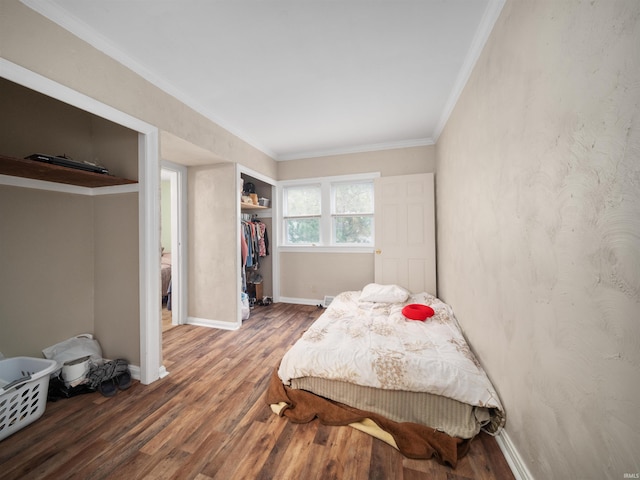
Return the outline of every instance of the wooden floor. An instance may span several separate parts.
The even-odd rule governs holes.
[[[285,351],[322,311],[315,307],[277,304],[266,307],[256,307],[239,331],[225,331],[193,326],[176,326],[163,332],[164,363],[171,374],[147,387],[139,383],[111,398],[92,393],[48,404],[45,413],[39,420],[0,442],[0,479],[157,479],[166,478],[189,479],[405,479],[465,480],[512,479],[512,475],[494,439],[481,433],[472,443],[470,453],[460,461],[455,470],[430,460],[408,460],[387,444],[349,427],[327,427],[316,422],[296,425],[274,415],[264,403],[263,395],[270,375]]]
[[[168,330],[174,327],[172,323],[172,313],[171,311],[167,309],[166,304],[164,304],[162,310],[161,318],[162,324],[162,331],[163,335]]]

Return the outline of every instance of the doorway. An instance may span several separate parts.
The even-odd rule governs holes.
[[[162,311],[163,331],[169,328],[186,323],[186,304],[184,296],[186,289],[185,259],[186,225],[186,167],[162,160],[161,165],[161,238],[162,252],[161,257]]]

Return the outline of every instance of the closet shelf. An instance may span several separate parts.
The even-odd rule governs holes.
[[[260,206],[262,205],[256,205],[252,203],[249,203],[241,202],[241,209],[256,209],[254,210],[261,209],[266,209],[270,207]]]
[[[134,184],[138,181],[118,177],[106,174],[97,173],[61,166],[51,164],[43,162],[0,155],[0,174],[52,182],[79,186],[92,188],[119,185]]]

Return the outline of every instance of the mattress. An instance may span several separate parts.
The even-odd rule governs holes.
[[[379,389],[314,377],[292,379],[291,388],[305,390],[328,399],[366,411],[377,413],[397,422],[410,422],[425,425],[459,438],[472,438],[479,433],[480,429],[490,421],[490,415],[488,409],[467,404],[445,397],[424,392],[416,392]]]
[[[505,423],[505,415],[496,391],[464,338],[450,306],[435,297],[425,293],[411,295],[403,301],[395,302],[364,301],[361,292],[341,292],[321,316],[285,354],[278,369],[278,375],[284,386],[307,391],[328,399],[365,411],[376,413],[397,422],[410,422],[424,425],[458,438],[472,438],[481,429],[491,434],[497,434]],[[435,314],[426,321],[408,321],[401,312],[406,304],[430,305]]]

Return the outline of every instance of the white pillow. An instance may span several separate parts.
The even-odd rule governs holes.
[[[360,301],[383,303],[397,303],[406,301],[409,295],[408,291],[401,287],[396,285],[383,285],[372,283],[364,287],[359,298]]]

